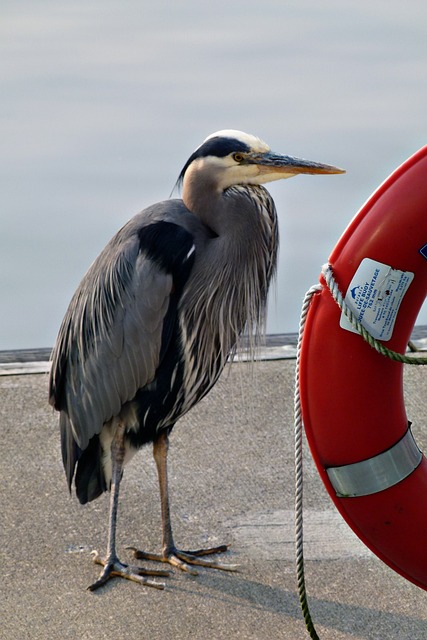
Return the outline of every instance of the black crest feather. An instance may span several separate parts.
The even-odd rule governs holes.
[[[185,164],[178,178],[176,185],[177,187],[181,187],[186,170],[195,159],[209,156],[224,157],[234,152],[249,152],[250,148],[247,144],[236,138],[230,137],[215,136],[208,139],[194,151]]]

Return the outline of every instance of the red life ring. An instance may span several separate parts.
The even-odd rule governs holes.
[[[341,312],[321,276],[322,289],[312,297],[301,345],[300,366],[300,388],[302,415],[309,446],[321,477],[338,510],[357,535],[376,555],[397,572],[421,588],[427,589],[427,460],[418,449],[408,427],[403,391],[403,365],[379,354],[357,334],[340,326]],[[402,165],[377,189],[355,217],[337,244],[329,259],[335,279],[364,326],[390,349],[404,353],[419,311],[427,295],[427,145]]]

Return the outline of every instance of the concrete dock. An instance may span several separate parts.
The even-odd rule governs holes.
[[[0,376],[1,488],[1,610],[0,635],[1,640],[185,640],[272,639],[303,640],[308,637],[300,610],[296,587],[294,552],[294,450],[293,397],[294,359],[259,361],[252,366],[242,362],[229,365],[213,392],[177,425],[171,438],[170,467],[172,511],[176,542],[183,548],[230,543],[230,549],[223,559],[241,565],[237,574],[202,568],[196,578],[175,570],[162,591],[115,578],[94,594],[85,589],[98,575],[99,568],[92,563],[90,552],[94,549],[104,552],[107,534],[108,494],[84,507],[68,494],[60,453],[57,416],[47,404],[47,374],[41,373]],[[343,522],[322,485],[308,451],[305,446],[305,566],[309,604],[319,637],[323,640],[425,640],[427,636],[427,592],[407,582],[370,553]],[[129,559],[128,544],[156,552],[160,546],[160,509],[156,477],[150,449],[146,447],[127,466],[122,485],[118,530],[118,550],[122,560]],[[406,406],[418,445],[427,450],[427,375],[423,367],[405,367]]]

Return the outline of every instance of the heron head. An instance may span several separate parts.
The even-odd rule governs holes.
[[[201,145],[191,155],[180,174],[178,182],[185,185],[186,181],[192,181],[202,177],[219,191],[223,191],[232,186],[244,184],[258,185],[280,179],[289,178],[301,173],[310,174],[332,174],[345,173],[342,169],[329,165],[323,164],[273,152],[267,144],[255,136],[236,130],[223,130],[214,133],[207,137]]]

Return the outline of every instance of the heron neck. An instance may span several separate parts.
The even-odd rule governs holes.
[[[182,197],[184,203],[186,207],[217,235],[221,235],[221,209],[220,205],[222,196],[222,192],[217,190],[216,186],[213,182],[209,180],[209,176],[198,176],[196,180],[191,177],[184,182]]]
[[[266,191],[262,187],[242,186],[231,187],[225,191],[220,191],[206,181],[202,184],[198,180],[192,188],[183,189],[183,201],[186,207],[195,215],[218,237],[233,242],[237,248],[241,245],[246,246],[256,239],[253,235],[257,236],[261,224],[260,215],[262,207],[258,208],[256,194]],[[255,197],[253,197],[252,191],[255,191]]]

